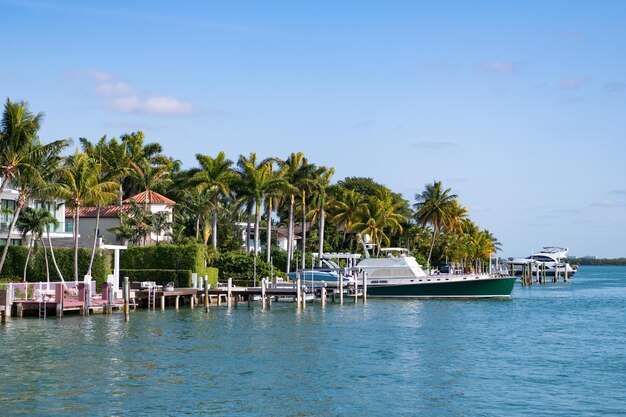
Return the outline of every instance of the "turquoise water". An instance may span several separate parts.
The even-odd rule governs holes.
[[[257,303],[250,311],[245,304],[231,310],[215,307],[207,314],[202,310],[135,311],[127,324],[122,315],[14,320],[0,328],[0,415],[81,416],[227,415],[251,416],[386,415],[466,416],[539,415],[617,415],[626,411],[626,267],[583,267],[570,283],[529,288],[516,286],[509,301],[401,300],[369,300],[366,306],[308,304],[305,310],[297,312],[294,304],[276,304],[264,312]]]

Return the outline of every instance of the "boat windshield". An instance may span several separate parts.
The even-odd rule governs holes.
[[[383,255],[390,258],[399,257],[405,257],[409,255],[409,251],[405,248],[381,248],[380,250]]]

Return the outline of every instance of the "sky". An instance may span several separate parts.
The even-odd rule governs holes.
[[[43,140],[113,137],[139,130],[145,131],[147,141],[162,143],[165,153],[182,161],[186,169],[196,166],[196,153],[214,155],[223,150],[231,160],[254,151],[262,158],[302,151],[313,164],[335,167],[335,182],[349,176],[368,176],[400,193],[411,202],[427,183],[437,180],[457,194],[478,226],[490,230],[503,244],[502,256],[525,256],[548,245],[569,246],[571,256],[626,257],[626,24],[626,2],[620,1],[349,1],[282,2],[276,1],[89,1],[0,0],[0,99],[27,100],[32,111],[46,113],[40,136]]]

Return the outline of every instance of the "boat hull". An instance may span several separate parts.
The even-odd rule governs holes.
[[[383,285],[368,285],[367,291],[368,297],[386,297],[395,298],[399,297],[418,298],[509,298],[515,283],[516,277],[479,278],[469,277],[465,280],[441,281],[426,282],[413,284]]]

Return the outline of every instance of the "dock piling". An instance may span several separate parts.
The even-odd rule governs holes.
[[[208,276],[205,275],[204,278],[204,296],[205,312],[208,312],[209,310],[209,303],[208,284]]]
[[[322,306],[325,306],[326,304],[327,292],[326,283],[324,282],[322,287],[321,290],[321,302]]]
[[[227,289],[227,302],[228,308],[231,308],[232,306],[232,278],[228,278]]]
[[[124,297],[124,307],[125,321],[129,322],[129,304],[130,294],[129,277],[125,276],[127,277],[124,277],[124,287],[123,291]]]
[[[364,305],[367,301],[367,272],[363,271],[362,273],[363,279],[362,289],[363,293],[362,295]]]

